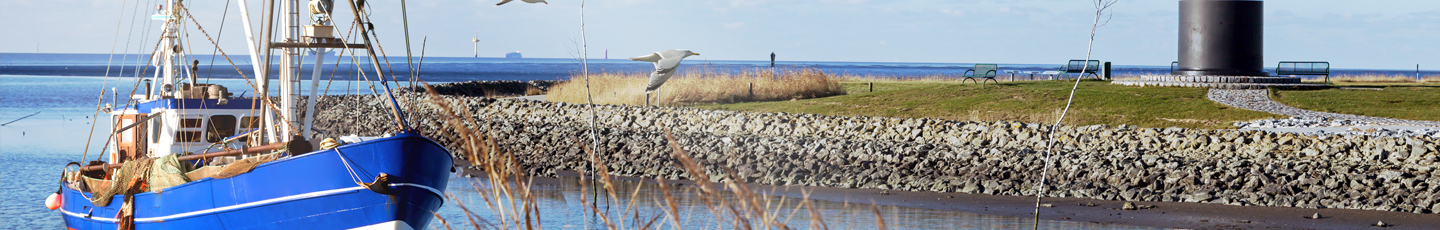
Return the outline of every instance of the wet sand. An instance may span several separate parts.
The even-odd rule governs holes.
[[[1155,208],[1136,210],[1121,210],[1124,201],[1116,201],[1074,198],[1045,198],[1042,203],[1053,206],[1040,208],[1040,219],[1182,229],[1440,229],[1440,214],[1426,214],[1340,209],[1313,209],[1282,207],[1238,206],[1215,204],[1166,202],[1134,202],[1136,206],[1151,205]],[[958,193],[894,191],[875,189],[852,189],[800,186],[772,186],[751,183],[750,187],[759,191],[792,198],[804,198],[802,191],[810,191],[810,199],[836,202],[865,203],[894,206],[965,212],[989,215],[1016,217],[1034,217],[1035,196],[1024,197]],[[653,179],[616,176],[616,180],[656,183]],[[559,179],[538,177],[533,180],[537,183],[560,183]],[[666,183],[692,186],[695,182],[666,180]],[[1370,226],[1381,220],[1393,226],[1385,228]],[[567,177],[575,177],[579,175],[571,170],[558,173]],[[1322,215],[1322,219],[1307,219],[1315,213]],[[1084,206],[1090,202],[1097,206]]]

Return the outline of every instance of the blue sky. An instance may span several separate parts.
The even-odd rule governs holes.
[[[783,61],[828,61],[1059,64],[1065,60],[1083,58],[1093,10],[1088,0],[1042,0],[1020,1],[976,0],[614,0],[591,0],[586,10],[590,58],[602,58],[607,48],[612,58],[638,56],[665,49],[690,49],[702,54],[701,60],[762,60],[775,51]],[[1413,69],[1417,63],[1427,70],[1440,68],[1440,0],[1380,0],[1374,1],[1294,0],[1266,2],[1266,66],[1282,60],[1329,60],[1336,68]],[[408,2],[413,45],[418,52],[421,36],[429,36],[428,56],[471,56],[473,32],[480,32],[479,55],[497,57],[511,51],[522,51],[527,57],[576,58],[580,38],[579,1],[555,0],[547,4],[513,3],[494,8],[496,0],[417,0]],[[128,41],[133,54],[142,43],[153,44],[153,32],[139,43],[147,19],[131,26],[132,10],[139,7],[144,15],[153,12],[152,0],[128,0],[86,0],[0,1],[0,52],[33,52],[60,53],[109,53],[113,45],[122,51]],[[1114,6],[1110,23],[1099,29],[1093,57],[1125,65],[1167,65],[1176,58],[1177,0],[1123,0]],[[399,0],[372,0],[375,22],[388,53],[393,56],[403,51]],[[189,4],[201,24],[213,37],[218,31],[226,1],[192,0]],[[235,1],[230,1],[231,9],[220,44],[228,53],[244,53]],[[194,47],[210,47],[192,28]]]

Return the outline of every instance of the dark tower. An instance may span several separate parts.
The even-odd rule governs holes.
[[[1179,0],[1179,14],[1180,12],[1178,54],[1179,67],[1171,74],[1178,75],[1247,76],[1267,76],[1263,68],[1263,0]]]

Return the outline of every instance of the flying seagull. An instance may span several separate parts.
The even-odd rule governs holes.
[[[630,60],[641,61],[654,62],[655,70],[650,76],[648,85],[645,89],[647,106],[648,104],[649,94],[657,89],[666,81],[671,77],[678,68],[682,59],[689,56],[696,55],[700,55],[689,50],[677,49],[672,49],[653,53],[648,55],[630,58]]]
[[[549,3],[544,0],[522,0],[523,2],[530,3],[543,3],[547,4]],[[501,0],[500,2],[495,5],[498,6],[514,1],[515,0]]]

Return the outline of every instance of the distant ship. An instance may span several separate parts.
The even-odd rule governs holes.
[[[506,58],[518,59],[523,58],[521,53],[519,51],[515,51],[515,52],[508,53],[506,54]]]

